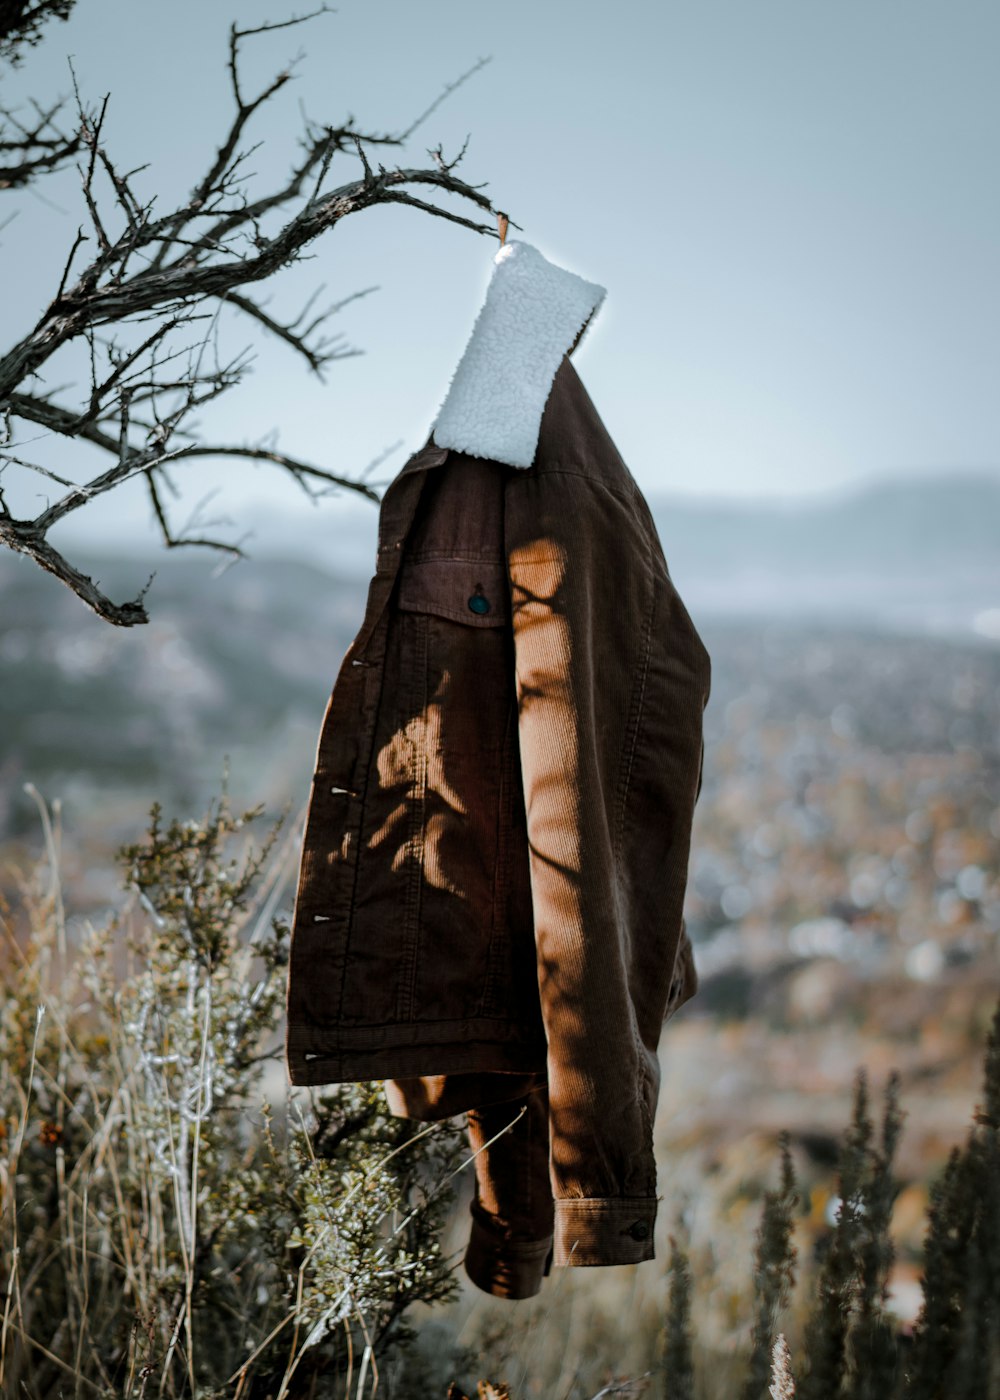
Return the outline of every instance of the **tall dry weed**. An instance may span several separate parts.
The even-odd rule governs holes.
[[[48,857],[23,883],[23,936],[5,923],[5,991],[0,1019],[0,1394],[30,1400],[59,1396],[286,1398],[310,1393],[368,1395],[408,1332],[405,1313],[411,1302],[448,1299],[458,1286],[438,1244],[466,1144],[454,1122],[424,1127],[389,1115],[379,1083],[285,1095],[279,1031],[289,931],[277,913],[294,849],[277,824],[256,850],[249,839],[261,809],[235,814],[224,792],[202,821],[165,821],[155,805],[145,838],[118,853],[129,896],[116,916],[69,939],[60,876],[58,815],[39,800]]]

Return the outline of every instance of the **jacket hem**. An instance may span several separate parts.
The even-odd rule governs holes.
[[[472,1033],[468,1038],[444,1037],[439,1041],[382,1044],[374,1046],[337,1044],[314,1027],[288,1027],[286,1055],[291,1085],[312,1086],[343,1082],[395,1079],[465,1073],[495,1072],[525,1074],[546,1073],[546,1044],[535,1042],[502,1041],[488,1035],[486,1028],[496,1023],[485,1022],[481,1030],[475,1023],[453,1023],[457,1026],[469,1024]],[[404,1031],[421,1030],[418,1026],[395,1028]],[[433,1028],[440,1034],[440,1024]]]
[[[560,1198],[555,1201],[554,1263],[558,1266],[603,1266],[638,1263],[655,1258],[653,1238],[657,1207],[656,1197],[617,1198]]]

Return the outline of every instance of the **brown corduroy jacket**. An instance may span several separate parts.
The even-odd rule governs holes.
[[[661,1083],[658,1050],[663,1021],[694,994],[698,982],[682,914],[694,807],[701,787],[704,710],[710,691],[710,658],[670,577],[650,511],[565,354],[544,409],[534,464],[524,470],[428,444],[407,461],[382,498],[377,561],[362,627],[343,660],[322,726],[300,866],[288,983],[287,1061],[296,1085],[383,1079],[393,1113],[428,1120],[466,1112],[477,1172],[466,1271],[487,1292],[514,1298],[535,1293],[552,1264],[624,1264],[652,1258],[657,1193],[652,1127]]]

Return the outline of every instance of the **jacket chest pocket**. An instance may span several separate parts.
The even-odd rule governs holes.
[[[400,692],[406,706],[423,720],[421,728],[431,752],[446,760],[465,755],[480,755],[501,749],[513,690],[509,588],[505,563],[443,559],[405,561],[399,573],[395,622],[400,634]]]
[[[467,561],[447,558],[403,562],[399,576],[397,606],[402,611],[429,614],[469,627],[487,629],[503,627],[509,620],[510,612],[507,573],[503,562]]]

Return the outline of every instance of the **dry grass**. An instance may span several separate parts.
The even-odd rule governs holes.
[[[313,1393],[362,1397],[371,1391],[407,1335],[403,1313],[414,1300],[444,1300],[456,1285],[437,1243],[465,1146],[454,1124],[422,1129],[388,1114],[378,1085],[350,1085],[330,1094],[284,1094],[272,1111],[265,1086],[277,1062],[288,931],[273,919],[294,844],[275,828],[257,852],[246,840],[257,811],[234,816],[224,797],[201,822],[163,824],[155,808],[145,840],[119,853],[131,896],[118,917],[69,939],[61,886],[59,818],[40,803],[48,859],[23,881],[20,910],[5,917],[5,997],[0,1017],[0,1394],[38,1400],[51,1396],[284,1397]]]

